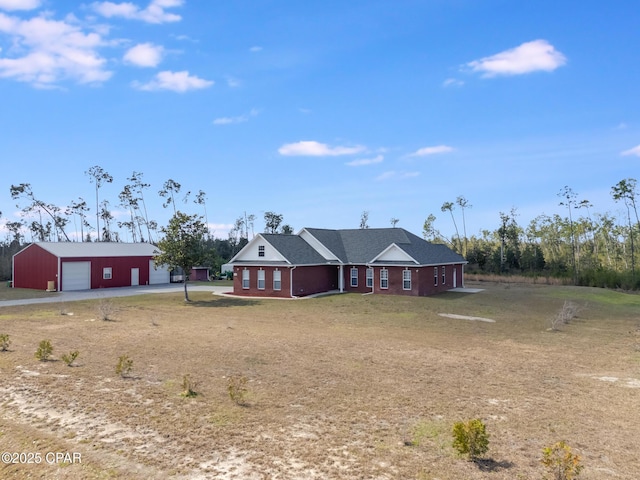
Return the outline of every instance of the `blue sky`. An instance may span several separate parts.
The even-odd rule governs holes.
[[[97,164],[115,178],[100,191],[110,201],[115,217],[122,215],[117,196],[133,171],[143,172],[150,217],[165,226],[173,211],[163,208],[157,193],[168,178],[181,183],[183,192],[206,191],[208,217],[216,236],[225,237],[231,224],[245,212],[257,215],[256,230],[262,230],[264,211],[278,211],[292,227],[357,228],[366,209],[371,227],[387,227],[394,216],[401,226],[420,235],[425,218],[433,212],[437,228],[449,236],[454,229],[449,215],[439,211],[442,204],[463,195],[473,207],[466,212],[468,233],[497,229],[500,213],[516,208],[523,227],[538,214],[566,214],[556,194],[566,185],[593,204],[592,212],[622,212],[610,197],[610,188],[623,178],[638,178],[640,162],[640,67],[638,61],[640,9],[633,1],[523,2],[500,0],[289,1],[259,0],[150,0],[126,2],[81,2],[50,0],[0,0],[0,198],[1,224],[20,218],[9,193],[11,184],[29,183],[40,200],[63,207],[82,196],[94,208],[94,189],[84,171]],[[202,214],[192,197],[182,210]]]

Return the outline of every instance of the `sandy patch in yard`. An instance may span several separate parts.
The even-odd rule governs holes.
[[[486,318],[471,316],[462,315],[445,313],[438,313],[439,316],[456,319],[459,319],[473,321],[478,321],[490,323],[495,323],[495,320]]]

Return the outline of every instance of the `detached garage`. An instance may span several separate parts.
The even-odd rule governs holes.
[[[169,270],[165,267],[156,267],[152,258],[160,252],[156,246],[146,243],[78,242],[42,242],[30,244],[13,256],[13,287],[18,288],[28,288],[42,290],[59,290],[66,291],[169,283]]]

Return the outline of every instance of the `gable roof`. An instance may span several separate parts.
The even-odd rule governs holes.
[[[314,248],[298,235],[278,234],[262,234],[262,236],[292,264],[321,264],[328,263],[326,259],[319,254]]]
[[[329,264],[333,263],[352,264],[365,264],[434,265],[458,263],[467,263],[464,258],[444,245],[431,243],[401,228],[355,229],[336,230],[309,228],[305,228],[297,235],[271,234],[259,234],[267,241],[291,264],[296,265]],[[329,260],[314,248],[303,237],[309,234],[336,257],[338,261]],[[385,253],[399,250],[405,254],[385,259]],[[229,263],[242,263],[237,254]]]
[[[120,257],[153,256],[158,255],[161,251],[155,246],[148,243],[131,243],[109,242],[37,242],[31,245],[36,245],[57,257],[62,258],[97,257]]]

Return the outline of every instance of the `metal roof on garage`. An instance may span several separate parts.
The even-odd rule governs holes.
[[[152,256],[158,255],[161,251],[155,246],[148,243],[132,243],[110,242],[37,242],[31,245],[36,245],[57,257],[62,258],[103,257],[129,257]]]

